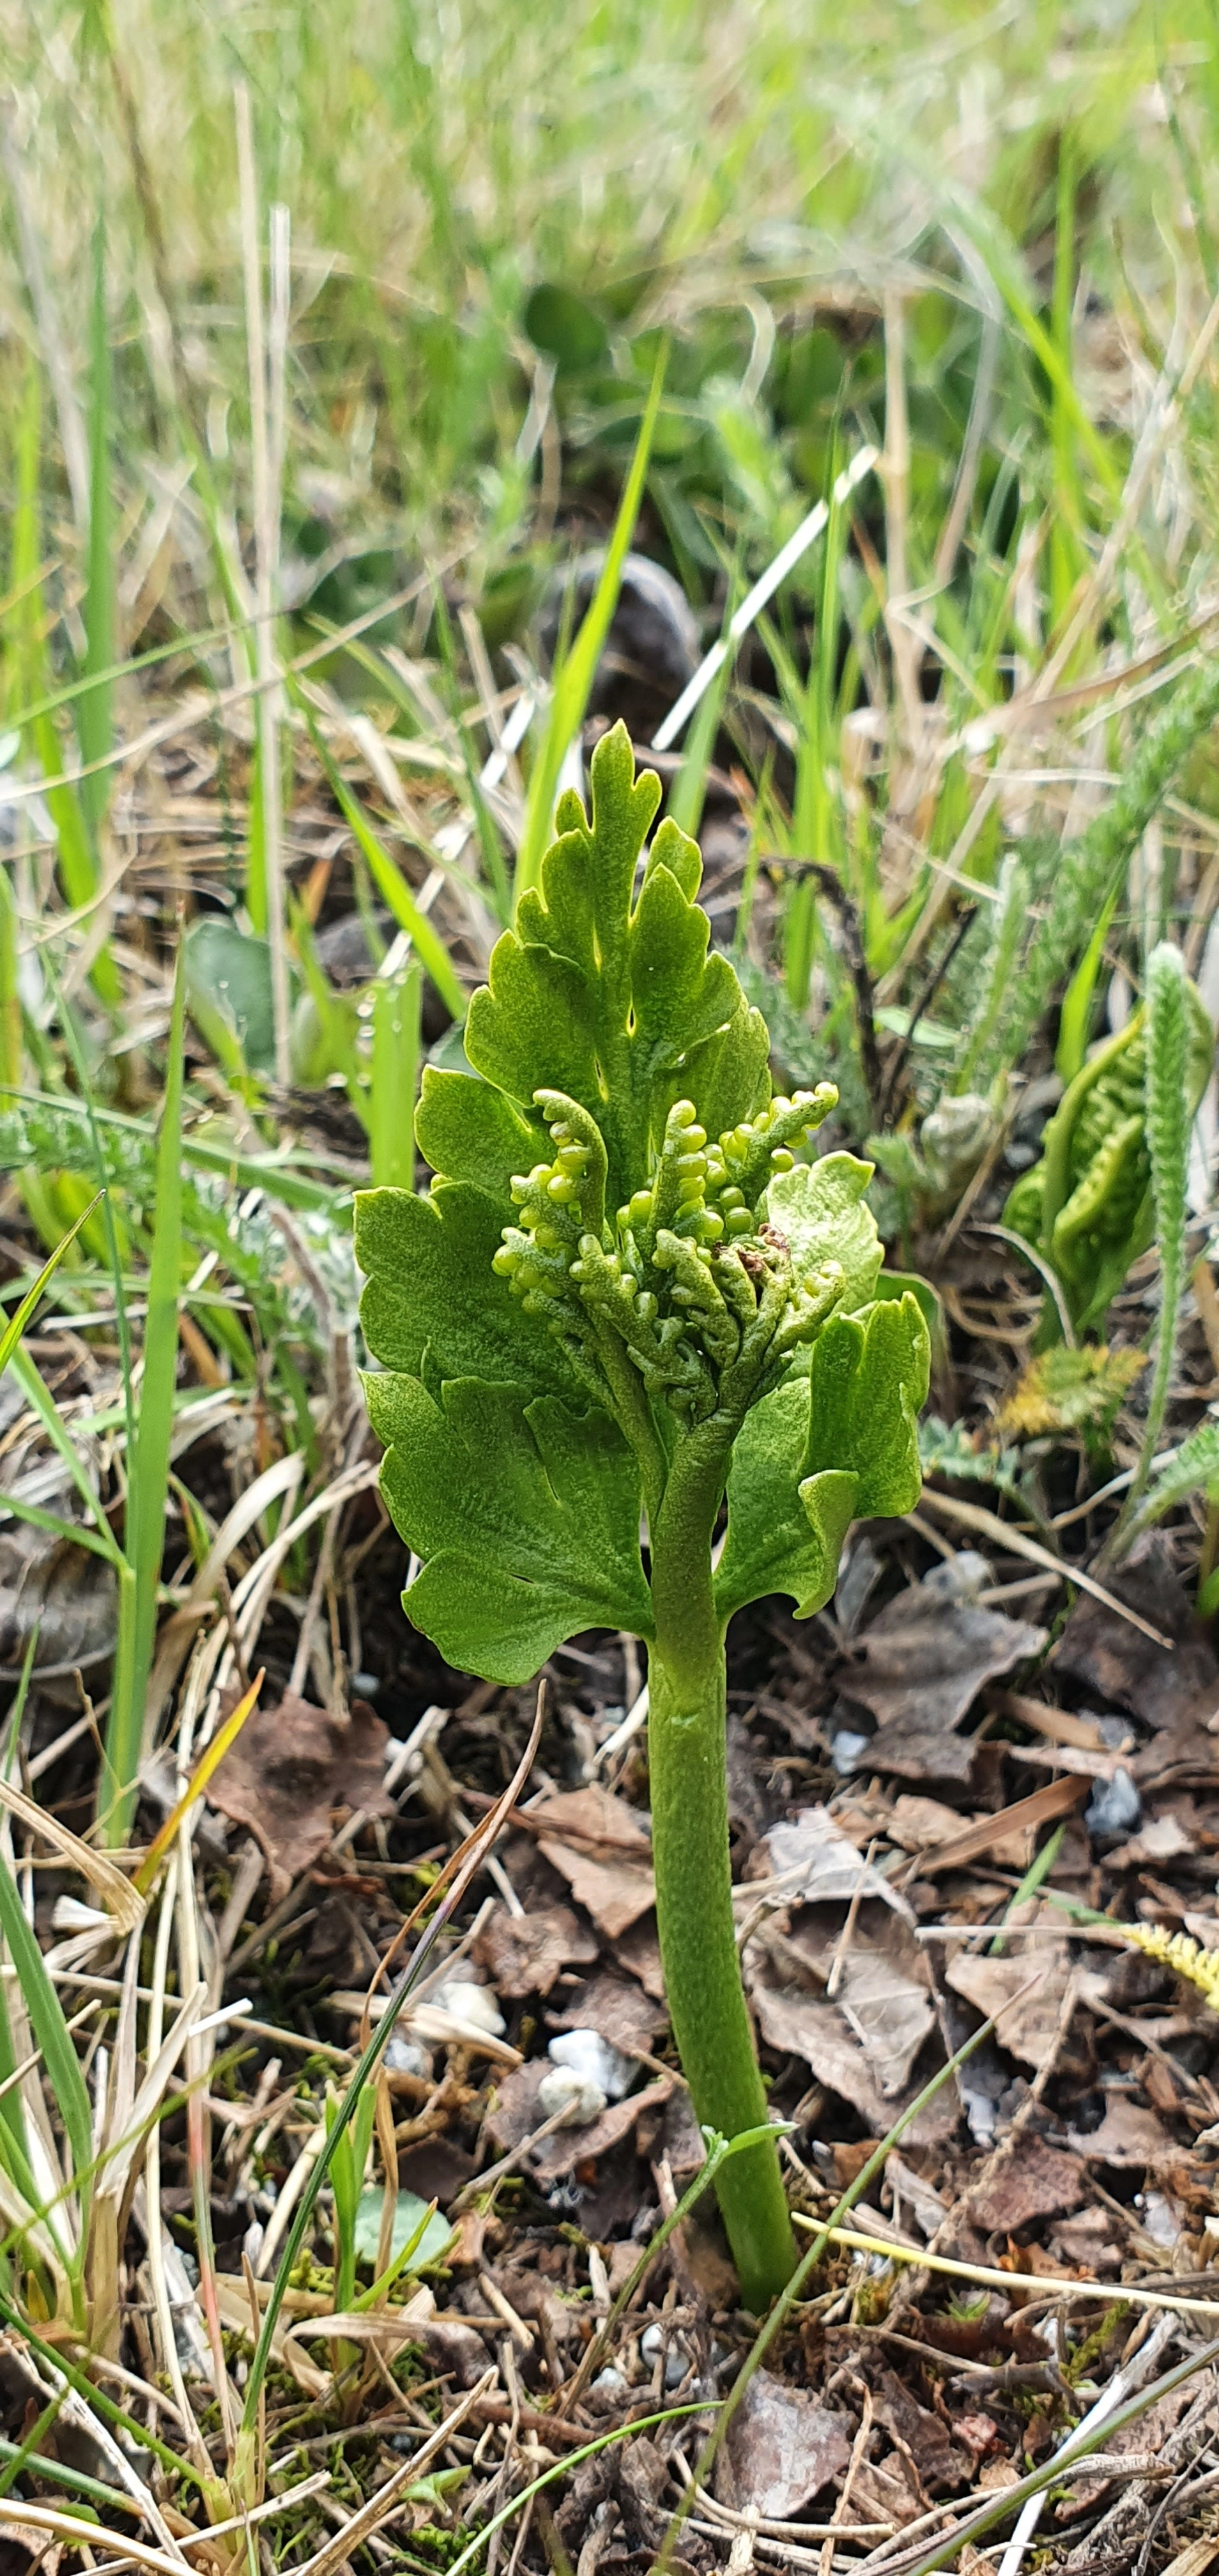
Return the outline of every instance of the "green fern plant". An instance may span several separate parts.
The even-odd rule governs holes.
[[[1004,997],[969,1068],[969,1078],[980,1091],[1018,1064],[1054,995],[1076,970],[1103,913],[1119,888],[1131,856],[1190,753],[1219,718],[1219,658],[1210,653],[1180,682],[1166,706],[1139,738],[1118,790],[1084,833],[1057,853],[1042,916],[1031,924],[1019,964],[1009,976]]]
[[[469,1007],[465,1046],[476,1076],[428,1070],[415,1131],[436,1178],[428,1197],[377,1189],[356,1202],[365,1336],[383,1371],[366,1379],[369,1413],[386,1447],[382,1487],[395,1524],[420,1563],[404,1597],[407,1613],[456,1666],[505,1683],[523,1682],[565,1638],[595,1626],[629,1631],[648,1644],[650,1769],[659,1933],[672,2021],[698,2119],[729,2138],[766,2122],[765,2100],[741,1985],[731,1902],[725,1770],[725,1627],[738,1608],[780,1591],[807,1617],[829,1598],[850,1519],[910,1510],[920,1489],[915,1419],[928,1391],[928,1334],[916,1297],[878,1295],[881,1248],[864,1196],[872,1167],[843,1154],[796,1159],[837,1098],[831,1086],[772,1098],[766,1028],[725,957],[709,951],[697,846],[666,820],[637,869],[661,794],[652,772],[635,779],[629,739],[619,724],[593,753],[591,821],[574,793],[560,799],[555,840]],[[760,2308],[788,2278],[795,2254],[775,2149],[763,2140],[726,2165],[719,2192],[746,2299]],[[712,1559],[723,1504],[727,1533]]]
[[[1109,1306],[1131,1266],[1162,1232],[1175,1198],[1183,1215],[1189,1128],[1210,1074],[1214,1041],[1205,1006],[1185,976],[1178,952],[1166,947],[1156,951],[1149,974],[1149,1007],[1159,1010],[1158,1034],[1149,1031],[1148,1008],[1137,1010],[1124,1029],[1098,1049],[1069,1086],[1044,1135],[1042,1160],[1016,1182],[1005,1205],[1004,1222],[1038,1250],[1058,1278],[1073,1323],[1078,1330],[1102,1329]],[[1168,1055],[1180,1071],[1174,1162],[1180,1180],[1163,1181],[1163,1209],[1153,1180],[1154,1130],[1166,1145]],[[1043,1344],[1058,1332],[1056,1311],[1049,1300],[1040,1337]],[[1176,967],[1156,964],[1172,956]]]

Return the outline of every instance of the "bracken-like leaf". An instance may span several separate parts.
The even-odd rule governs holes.
[[[429,1354],[429,1373],[444,1379],[478,1378],[515,1384],[528,1395],[556,1392],[578,1396],[581,1391],[561,1349],[534,1325],[492,1270],[504,1217],[499,1203],[463,1181],[440,1185],[426,1198],[391,1188],[359,1193],[356,1202],[356,1255],[368,1277],[360,1313],[367,1344],[385,1369],[418,1377]]]
[[[551,1395],[523,1403],[517,1389],[468,1381],[445,1385],[437,1401],[415,1377],[388,1375],[367,1381],[370,1419],[387,1449],[382,1483],[396,1526],[424,1564],[404,1597],[409,1616],[456,1667],[505,1684],[521,1683],[537,1671],[558,1644],[586,1627],[611,1627],[647,1637],[651,1626],[650,1599],[639,1550],[639,1474],[621,1433],[604,1415],[573,1413]]]
[[[723,1622],[751,1602],[779,1592],[792,1596],[798,1617],[807,1617],[825,1604],[835,1588],[841,1547],[854,1512],[858,1481],[852,1472],[832,1471],[810,1480],[817,1489],[812,1512],[805,1502],[804,1462],[809,1441],[809,1383],[803,1378],[789,1381],[759,1403],[748,1416],[734,1448],[727,1489],[728,1531],[715,1579],[715,1605]]]
[[[761,1015],[748,1009],[729,960],[708,949],[708,921],[694,901],[702,868],[697,846],[668,821],[652,842],[639,895],[631,901],[638,860],[660,797],[659,781],[647,771],[635,782],[630,741],[620,724],[598,744],[591,762],[591,821],[574,795],[560,800],[560,834],[543,862],[540,891],[522,897],[515,928],[503,934],[492,955],[488,986],[472,997],[466,1032],[467,1054],[479,1073],[527,1108],[540,1088],[563,1094],[585,1108],[602,1130],[608,1155],[611,1205],[626,1199],[647,1177],[649,1152],[658,1147],[667,1111],[678,1097],[689,1097],[711,1135],[751,1115],[768,1094],[768,1037]]]
[[[898,1301],[880,1301],[861,1315],[833,1315],[814,1344],[811,1374],[811,1422],[804,1472],[813,1478],[829,1470],[850,1470],[857,1478],[856,1516],[896,1516],[915,1508],[921,1488],[916,1419],[928,1395],[930,1339],[916,1299],[909,1292]]]

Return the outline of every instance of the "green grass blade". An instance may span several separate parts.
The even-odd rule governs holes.
[[[1081,539],[1083,508],[1077,464],[1074,422],[1064,395],[1064,386],[1074,384],[1072,324],[1075,282],[1075,231],[1077,196],[1077,141],[1073,129],[1067,124],[1060,135],[1052,312],[1053,340],[1062,372],[1051,391],[1051,440],[1054,469],[1054,514],[1050,531],[1049,558],[1051,619],[1055,632],[1064,624],[1078,573],[1087,566]]]
[[[47,781],[43,793],[56,838],[59,876],[67,902],[75,909],[89,903],[96,891],[98,874],[94,847],[78,791],[63,776],[62,750],[50,708],[55,702],[47,653],[43,582],[40,478],[43,434],[41,372],[36,358],[31,358],[18,425],[11,572],[12,588],[16,597],[12,662],[18,697],[28,706],[44,702],[44,711],[22,719],[22,733],[27,753]],[[107,951],[96,959],[90,980],[108,1009],[117,1010],[122,997],[118,973]]]
[[[312,740],[332,791],[368,864],[376,886],[393,917],[412,942],[420,960],[455,1021],[463,1025],[467,999],[440,934],[418,906],[406,878],[380,840],[358,797],[343,778],[308,707],[304,710]]]
[[[819,611],[802,712],[793,810],[792,845],[794,857],[841,865],[841,842],[828,774],[838,755],[833,748],[834,671],[839,621],[839,578],[844,531],[844,510],[839,491],[838,457],[835,450],[830,466],[828,513]],[[795,885],[789,903],[785,933],[787,997],[799,1012],[807,1008],[817,942],[816,880],[808,873]]]
[[[625,560],[631,544],[644,489],[665,374],[667,347],[661,346],[640,431],[597,587],[570,651],[555,678],[547,724],[531,776],[515,878],[515,897],[537,884],[542,858],[551,838],[554,807],[563,761],[581,726],[598,663],[617,604]]]
[[[1059,1034],[1055,1055],[1055,1068],[1065,1086],[1069,1086],[1081,1069],[1086,1058],[1093,1000],[1106,945],[1119,894],[1116,889],[1103,908],[1085,953],[1066,991],[1061,1008]]]
[[[374,987],[370,1140],[373,1185],[413,1190],[415,1175],[414,1110],[418,1082],[421,1024],[420,1016],[422,977],[417,965],[401,976],[379,979]]]
[[[113,1541],[107,1544],[83,1523],[72,1523],[18,1497],[0,1491],[0,1510],[26,1524],[39,1529],[64,1542],[80,1546],[114,1564]]]
[[[106,240],[104,216],[99,214],[95,229],[91,358],[90,453],[90,515],[84,616],[87,642],[83,670],[93,684],[78,702],[76,718],[82,761],[85,765],[106,760],[113,747],[113,689],[106,676],[115,659],[116,595],[110,448],[112,401],[112,372],[106,308]],[[103,767],[81,781],[81,802],[95,838],[104,821],[113,773]]]
[[[100,1190],[57,1245],[0,1335],[0,1372],[6,1367],[47,1284],[64,1255],[101,1200]]]
[[[182,1234],[181,1133],[185,975],[181,946],[176,970],[166,1072],[165,1100],[158,1146],[155,1216],[144,1339],[144,1368],[135,1445],[130,1460],[124,1555],[131,1575],[130,1625],[120,1691],[117,1667],[99,1796],[105,1833],[112,1845],[125,1841],[134,1811],[143,1739],[145,1702],[155,1639],[159,1574],[164,1540],[164,1515],[176,1382]],[[120,1592],[120,1618],[126,1596],[125,1585]]]
[[[19,981],[18,912],[8,868],[0,868],[0,1082],[11,1085],[20,1084],[23,1061],[22,1019]]]
[[[0,1855],[0,1926],[12,1961],[35,2040],[42,2055],[51,2088],[63,2124],[75,2172],[83,2179],[93,2160],[90,2105],[75,2047],[67,2028],[60,1999],[46,1969],[35,1933],[28,1921],[10,1865]]]
[[[667,814],[690,837],[697,838],[704,808],[708,772],[712,762],[723,706],[733,666],[726,655],[698,706],[686,744],[681,767],[674,780],[666,805]]]
[[[52,1445],[62,1459],[98,1532],[103,1552],[116,1567],[122,1562],[121,1553],[111,1531],[105,1509],[63,1420],[33,1360],[19,1345],[11,1353],[9,1363],[27,1399],[37,1414]],[[6,1496],[7,1507],[16,1511],[17,1506]]]

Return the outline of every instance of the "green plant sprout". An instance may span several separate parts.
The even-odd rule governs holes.
[[[617,725],[591,758],[591,823],[574,792],[559,799],[556,839],[469,1008],[465,1046],[476,1075],[428,1070],[415,1130],[436,1178],[427,1197],[381,1188],[356,1199],[365,1337],[382,1370],[365,1381],[390,1514],[420,1563],[403,1598],[409,1616],[457,1667],[506,1684],[522,1683],[571,1635],[596,1626],[629,1631],[648,1645],[650,1771],[659,1934],[672,2022],[698,2120],[729,2138],[766,2122],[766,2104],[740,1978],[731,1897],[725,1767],[725,1627],[735,1611],[770,1593],[789,1593],[804,1618],[829,1599],[851,1518],[906,1513],[921,1490],[915,1419],[928,1391],[929,1335],[915,1296],[877,1296],[882,1249],[864,1197],[872,1167],[843,1153],[796,1160],[837,1100],[833,1087],[772,1098],[766,1028],[725,957],[709,950],[697,846],[667,819],[635,872],[662,792]],[[745,2298],[758,2311],[788,2279],[796,2258],[775,2147],[764,2139],[727,2165],[717,2187]]]
[[[1109,1307],[1131,1266],[1156,1239],[1156,1213],[1147,1112],[1148,1061],[1146,1011],[1140,1007],[1119,1033],[1100,1046],[1071,1082],[1044,1133],[1042,1159],[1016,1181],[1004,1208],[1004,1222],[1042,1253],[1058,1278],[1074,1326],[1101,1330]],[[1187,1125],[1193,1120],[1212,1070],[1215,1034],[1197,989],[1181,976],[1185,1018]],[[1038,1339],[1042,1347],[1061,1330],[1052,1301],[1048,1299]]]

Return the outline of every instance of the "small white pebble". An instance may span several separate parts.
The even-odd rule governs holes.
[[[592,2382],[593,2386],[616,2391],[624,2391],[628,2384],[622,2372],[611,2364],[597,2374]]]
[[[426,2082],[431,2079],[433,2068],[431,2053],[418,2043],[395,2031],[388,2040],[383,2061],[387,2072],[405,2074]]]
[[[538,2091],[538,2106],[546,2120],[563,2113],[563,2126],[586,2125],[599,2117],[606,2107],[606,2097],[598,2085],[572,2067],[556,2067],[542,2078]]]
[[[689,2366],[688,2358],[680,2342],[667,2338],[661,2325],[653,2324],[644,2329],[639,2342],[640,2355],[646,2366],[651,2370],[664,2349],[664,2386],[670,2390],[678,2386],[685,2377]]]
[[[638,2073],[637,2063],[592,2029],[578,2028],[557,2034],[549,2043],[548,2055],[556,2065],[573,2069],[599,2089],[608,2101],[616,2101],[625,2097],[635,2081]]]
[[[430,1999],[433,2005],[456,2019],[493,2037],[500,2037],[506,2028],[493,1989],[470,1980],[454,1979],[440,1986]]]

